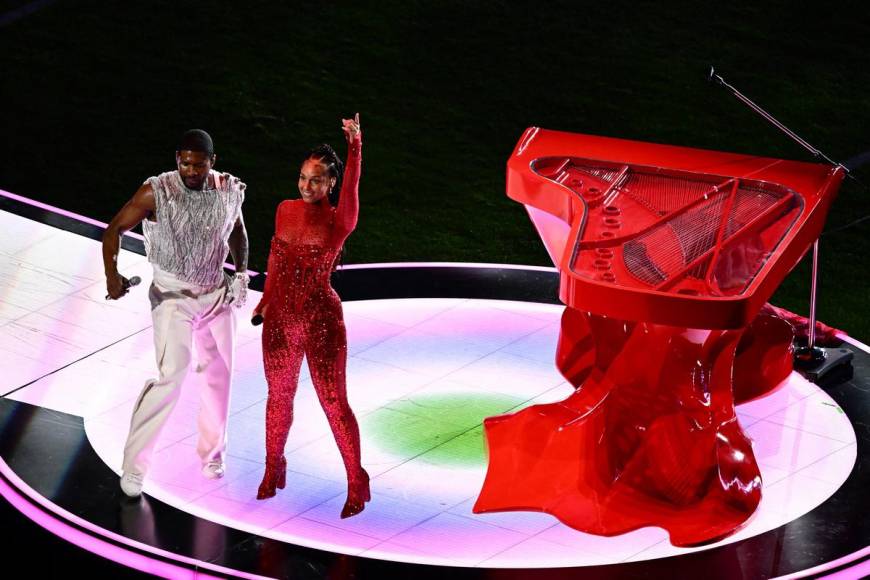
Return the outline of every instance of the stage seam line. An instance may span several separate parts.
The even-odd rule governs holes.
[[[433,379],[430,383],[427,383],[427,385],[421,386],[418,390],[417,388],[414,392],[421,390],[433,382],[434,382],[445,379],[450,380],[449,377],[454,373],[468,366],[477,362],[486,356],[490,356],[489,355],[485,355],[484,357],[479,358],[474,361],[468,363],[456,369],[447,375],[443,377]],[[417,454],[412,457],[411,457],[395,466],[388,469],[377,476],[375,477],[378,477],[395,469],[396,469],[402,465],[417,458],[426,453],[433,450],[435,448],[432,448]],[[478,427],[478,425],[474,425],[453,437],[445,441],[436,447],[438,447],[442,445],[444,445],[464,435],[469,432]],[[390,366],[394,366],[394,368],[400,368],[390,364],[391,363],[386,363],[379,361],[371,361],[370,359],[366,359],[363,357],[359,357],[370,362],[377,362],[380,364],[384,364]],[[513,342],[515,342],[532,334],[541,330],[542,329],[538,329],[536,330],[531,332],[526,335],[523,336],[508,344],[513,344]],[[534,397],[532,397],[518,404],[517,407],[521,405],[526,404],[531,401],[536,397],[541,395],[537,395]],[[363,415],[364,416],[366,416],[376,411],[378,409],[374,409]],[[443,311],[446,312],[453,309],[458,307],[461,304],[456,304],[458,305]],[[410,414],[397,410],[394,411],[407,415],[409,415]],[[560,385],[555,385],[550,389],[546,389],[548,390],[544,392],[547,392],[552,389],[557,387]],[[499,352],[503,347],[502,347],[491,353],[489,354],[494,354],[495,352]],[[356,356],[363,353],[368,349],[364,350],[360,353],[358,353],[353,356]],[[427,320],[439,315],[434,315]],[[411,329],[416,328],[417,325],[413,326],[415,327],[411,327]],[[402,397],[399,398],[394,400],[400,400]],[[426,321],[424,320],[425,321],[421,321],[421,323]],[[399,369],[402,370],[407,370],[405,369]],[[498,527],[500,526],[496,526],[494,527]],[[455,505],[454,506],[451,507],[455,507]],[[402,334],[401,332],[400,335]],[[509,345],[504,345],[507,346]],[[458,502],[461,503],[463,502]]]
[[[369,346],[353,355],[356,356],[365,352],[393,338],[400,336],[410,330],[416,329],[419,325],[429,321],[440,315],[458,308],[463,303],[471,299],[464,299],[460,298],[456,299],[458,303],[419,321],[412,326],[406,327],[396,335],[386,338]],[[381,323],[394,324],[374,317],[354,313],[354,315],[372,321]],[[369,362],[381,362],[368,359],[363,359]],[[361,301],[346,301],[349,302],[367,302],[365,300]],[[417,300],[414,297],[407,300]],[[407,371],[407,369],[402,369],[399,367],[394,367]],[[419,331],[428,334],[423,331]]]
[[[132,337],[152,327],[149,326],[136,331],[129,335],[121,338],[82,357],[43,375],[29,382],[1,395],[2,397],[6,397],[19,391],[43,379],[92,356],[106,349]]]
[[[482,425],[483,421],[480,422],[482,423],[472,426],[451,438],[446,440],[438,445],[430,449],[421,452],[382,472],[373,478],[374,479],[392,471],[413,460],[437,448],[447,444],[452,441],[472,431],[481,425]],[[533,396],[505,412],[510,412],[511,410],[516,408],[531,401],[535,398],[541,395],[536,395],[534,398]],[[446,511],[455,507],[467,500],[463,499],[463,500],[451,506],[441,513],[445,513]],[[396,412],[404,415],[413,417],[415,416],[396,409],[390,409]],[[374,409],[363,416],[366,416],[378,410],[379,409]],[[495,527],[499,528],[503,527],[496,524],[488,524]],[[460,514],[452,514],[455,515],[459,515],[459,517],[464,517]],[[323,435],[321,439],[328,436],[329,435]],[[553,387],[554,389],[560,385],[557,385]],[[386,404],[385,406],[380,408],[386,408]],[[546,392],[553,389],[548,389]],[[428,518],[426,521],[433,518]],[[320,440],[318,439],[312,443]],[[440,379],[434,379],[437,380],[442,380]],[[424,386],[420,389],[425,388]],[[503,529],[508,529],[507,527]]]

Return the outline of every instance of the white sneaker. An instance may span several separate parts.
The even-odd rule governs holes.
[[[204,477],[208,479],[217,479],[222,478],[225,474],[225,464],[221,461],[216,460],[208,462],[204,465],[201,472]]]
[[[123,493],[129,497],[137,497],[141,495],[143,483],[143,475],[141,474],[124,472],[120,480],[120,486]]]

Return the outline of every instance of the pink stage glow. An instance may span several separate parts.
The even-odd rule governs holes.
[[[778,577],[774,580],[790,580],[809,577],[818,575],[830,570],[843,566],[866,557],[870,554],[870,545],[868,547],[838,559],[827,562],[818,566],[795,573]],[[818,577],[833,580],[852,580],[860,578],[867,578],[870,573],[870,560],[855,564],[857,565],[823,576]]]
[[[108,227],[106,223],[78,214],[47,204],[18,195],[4,190],[0,190],[0,195],[28,205],[66,217],[92,225],[103,228]],[[143,236],[134,232],[127,232],[126,235],[136,239],[143,240]]]
[[[515,270],[522,270],[548,272],[556,272],[556,268],[537,266],[507,264],[485,263],[474,263],[434,262],[388,262],[386,263],[376,263],[354,264],[339,266],[340,270],[367,269],[394,268],[471,268],[475,269],[482,268],[489,268]]]
[[[865,561],[851,568],[845,569],[823,577],[823,578],[831,580],[852,580],[862,578],[867,578],[870,574],[870,561]]]
[[[0,195],[28,205],[91,225],[105,229],[109,224],[82,215],[31,199],[0,189]],[[124,235],[137,240],[144,240],[143,236],[135,232],[126,232]],[[247,270],[248,275],[252,277],[259,275],[259,271]],[[228,262],[223,265],[232,270],[236,268]]]
[[[495,339],[503,340],[506,329],[502,328],[501,335],[496,337],[484,336],[481,331],[485,326],[479,322],[481,316],[486,316],[491,320],[501,320],[503,324],[508,325],[504,318],[506,302],[496,301],[498,317],[485,313],[475,315],[474,311],[457,307],[446,307],[444,298],[432,300],[360,301],[348,306],[348,315],[352,319],[349,325],[351,333],[356,332],[356,336],[351,341],[352,359],[359,353],[353,376],[358,380],[369,375],[373,377],[372,384],[376,387],[367,392],[383,394],[384,386],[381,374],[384,370],[390,370],[402,380],[392,380],[388,386],[390,389],[407,382],[409,389],[408,394],[421,394],[425,382],[433,379],[422,377],[411,373],[420,371],[424,363],[431,363],[433,358],[441,357],[445,360],[451,360],[461,355],[471,357],[466,351],[472,350],[475,356],[492,356],[498,364],[480,370],[475,367],[468,367],[464,359],[456,361],[457,371],[455,376],[445,380],[444,387],[467,393],[463,385],[470,383],[478,390],[486,377],[493,374],[493,369],[500,370],[499,381],[501,387],[505,387],[505,383],[511,384],[525,382],[526,373],[531,371],[518,372],[514,367],[505,365],[505,361],[520,361],[528,357],[531,350],[539,349],[547,345],[541,338],[541,330],[535,330],[536,326],[526,326],[516,321],[516,328],[508,329],[515,333],[506,353],[490,353],[503,347],[502,343],[488,344]],[[401,522],[396,523],[392,513],[405,514],[414,506],[402,501],[402,497],[388,497],[390,490],[396,487],[405,488],[409,482],[404,476],[409,476],[414,480],[420,480],[420,485],[437,483],[439,493],[446,494],[452,500],[450,493],[457,494],[456,501],[462,499],[465,487],[474,488],[479,483],[469,469],[450,471],[446,473],[440,470],[440,466],[419,461],[404,470],[397,468],[388,473],[383,474],[378,480],[378,502],[374,504],[362,515],[351,520],[349,525],[361,527],[366,532],[370,529],[380,534],[386,527],[386,523],[393,522],[393,525],[405,525]],[[120,552],[130,558],[144,558],[146,563],[151,561],[146,555],[139,554],[111,544],[73,527],[77,525],[84,529],[92,529],[106,537],[128,545],[142,547],[152,553],[173,558],[180,562],[191,562],[197,565],[197,560],[181,558],[116,535],[81,520],[57,507],[49,501],[41,498],[21,482],[32,500],[16,495],[15,488],[19,480],[12,473],[7,482],[0,477],[0,492],[20,510],[36,521],[20,504],[41,514],[42,519],[48,519],[48,524],[38,523],[43,527],[78,545],[81,544],[56,531],[55,527],[62,531],[66,529],[73,535],[80,534],[88,541],[98,544],[107,550]],[[389,540],[370,550],[365,556],[382,559],[437,564],[451,563],[437,554],[421,557],[418,551],[408,546],[418,546],[422,549],[431,549],[433,542],[432,538],[455,536],[454,530],[464,530],[460,525],[452,528],[448,534],[444,534],[445,528],[455,523],[461,523],[469,527],[469,533],[476,534],[482,544],[494,544],[493,539],[486,535],[492,526],[474,521],[470,524],[456,514],[464,514],[470,516],[470,505],[459,504],[449,513],[440,514],[427,520],[428,524],[420,526],[419,535],[415,532],[406,534],[408,541],[402,545]],[[326,503],[320,511],[312,511],[306,520],[309,527],[302,531],[307,533],[311,530],[313,540],[309,538],[309,545],[329,549],[331,543],[322,538],[328,531],[335,530],[334,514],[337,510],[334,505]],[[516,554],[513,565],[527,567],[529,556],[540,551],[543,544],[554,544],[571,557],[576,553],[576,532],[566,530],[574,534],[569,537],[560,535],[561,528],[555,527],[549,533],[556,542],[545,542],[533,537],[528,545],[529,552]],[[495,264],[408,263],[389,263],[347,266],[348,269],[374,268],[429,267],[475,267],[504,268],[555,272],[552,268],[529,267]],[[237,521],[233,521],[233,515],[216,509],[219,502],[215,500],[215,506],[206,501],[200,505],[202,514],[197,515],[218,519],[223,516],[228,525],[241,529],[246,529]],[[452,329],[457,321],[464,324],[464,337],[469,340],[461,353],[450,349],[457,343],[455,333],[451,333],[445,338],[445,332]],[[314,442],[311,446],[309,455],[305,455],[306,450],[300,448],[302,456],[318,459],[318,468],[314,475],[327,476],[321,463],[324,456],[324,449]],[[300,531],[289,526],[283,526],[278,535],[280,540],[306,545],[299,535]],[[513,532],[509,526],[521,527],[531,525],[524,521],[517,523],[503,519],[504,513],[485,517],[496,518],[488,521],[506,525],[507,531],[504,541],[509,542]],[[818,568],[823,572],[859,559],[870,548]],[[26,400],[25,395],[30,392],[40,396],[50,393],[53,389],[39,390],[46,382],[42,382],[22,391],[15,400]],[[263,419],[259,416],[243,417],[241,410],[232,423],[236,428],[248,426],[243,419],[247,418],[251,424],[260,425]],[[57,408],[59,410],[85,416],[87,428],[89,414],[85,402],[77,401],[73,409]],[[245,378],[240,378],[239,383],[250,388],[262,386],[260,378],[254,373],[248,372]],[[241,363],[253,361],[251,368],[258,367],[260,363],[256,349],[247,349],[251,352],[238,356]],[[779,432],[771,425],[766,425],[771,428],[767,430],[757,429],[758,439],[762,444],[771,443],[770,433],[775,435]],[[420,358],[405,362],[415,363],[410,368],[396,369],[395,364],[402,363],[401,358],[409,359],[405,352],[420,354]],[[758,411],[764,417],[771,413],[758,408],[767,401],[758,401],[749,404],[749,419]],[[241,442],[251,438],[252,429],[240,430],[239,435],[232,437],[233,441]],[[259,336],[246,325],[242,325],[241,334],[252,333],[241,342],[250,342]],[[69,215],[84,222],[100,225],[102,223],[58,209],[57,213]],[[524,312],[516,312],[512,319],[534,318],[541,315],[537,312]],[[308,434],[304,428],[309,427],[301,417],[296,427],[296,436]],[[556,308],[552,305],[521,303],[512,304],[523,304],[523,309]],[[789,394],[788,390],[782,389],[765,399],[785,399]],[[357,402],[362,408],[370,411],[377,408],[366,399],[360,398]],[[142,383],[130,379],[129,390],[133,398]],[[316,492],[322,492],[324,480],[310,476],[304,477],[317,484]],[[191,571],[178,568],[178,575],[169,577],[187,578],[191,577]],[[768,452],[770,459],[780,461],[780,457],[771,446]],[[30,200],[0,191],[2,195],[28,203]],[[129,413],[128,409],[121,409],[122,423],[127,421]],[[57,209],[33,201],[32,205],[53,211]],[[650,553],[649,558],[675,555],[669,551],[663,554]],[[110,423],[105,432],[116,436],[117,430]],[[399,399],[407,393],[394,392],[388,399]],[[9,468],[0,461],[0,473],[9,474]],[[342,468],[336,457],[333,463],[340,472],[339,476],[343,477]],[[254,489],[260,473],[255,470],[252,476]],[[468,306],[482,305],[486,301],[468,301]],[[326,451],[333,451],[334,445],[330,439],[325,447]],[[240,504],[236,506],[242,514],[247,511],[247,506]],[[440,395],[442,388],[436,381],[431,384],[433,389],[437,387]],[[370,455],[380,451],[371,445],[368,450]],[[744,529],[741,538],[755,535]],[[864,570],[869,564],[863,563],[853,568]],[[427,349],[433,346],[437,348],[435,357]],[[171,564],[155,560],[158,565],[173,567]],[[384,460],[392,460],[385,450],[382,454]],[[95,449],[99,452],[100,444],[92,438]],[[251,461],[260,460],[259,449],[256,456],[250,457]],[[93,385],[88,385],[88,393],[94,395]],[[33,504],[46,505],[45,512]],[[241,471],[236,469],[227,480],[229,480]],[[421,308],[425,316],[418,314],[414,308]],[[425,536],[426,531],[435,531],[432,537]],[[570,545],[559,544],[559,540],[570,541]],[[843,578],[842,571],[831,577]],[[183,449],[185,443],[179,440],[178,447]],[[389,511],[382,508],[394,506],[395,510]],[[546,370],[552,366],[547,357]],[[74,376],[72,367],[65,371]],[[248,530],[261,535],[268,535],[259,531]],[[499,565],[506,567],[509,565],[506,560]],[[788,421],[790,416],[783,415],[783,421]],[[260,521],[263,527],[271,521]],[[95,553],[103,554],[94,549],[86,548]],[[366,392],[366,389],[359,388],[356,392]],[[53,513],[61,514],[58,518],[52,517]],[[377,405],[383,405],[384,401],[377,400]],[[469,548],[468,544],[462,543],[462,548]],[[803,437],[812,439],[812,433]],[[96,401],[108,408],[105,402]],[[176,471],[178,466],[168,466]],[[12,500],[12,496],[17,496],[17,502]],[[444,501],[444,497],[438,497],[439,502]],[[110,556],[106,556],[115,561],[121,561]],[[843,337],[854,344],[856,341]],[[450,322],[444,317],[453,317]],[[419,379],[419,384],[410,382]],[[236,389],[242,393],[246,389]],[[113,465],[112,461],[107,461],[108,465]],[[213,507],[217,513],[213,512],[209,513]],[[785,522],[777,521],[777,526]],[[234,502],[226,501],[227,506]],[[549,525],[546,521],[540,526]],[[37,404],[41,403],[32,401],[25,401]],[[807,392],[801,396],[810,396]],[[785,468],[777,463],[781,470]],[[64,522],[76,522],[71,525]],[[855,462],[852,458],[849,465]],[[636,559],[647,559],[642,556]],[[89,430],[89,438],[93,435]],[[237,458],[235,466],[240,462]],[[768,514],[760,514],[766,518]],[[312,410],[319,412],[316,407]],[[538,370],[534,367],[536,375]],[[800,515],[796,512],[792,515]],[[339,548],[335,551],[343,551]]]
[[[865,352],[870,353],[870,346],[869,346],[854,338],[848,335],[842,333],[838,333],[837,336],[843,341],[851,344],[856,347]]]
[[[24,515],[41,527],[61,538],[83,549],[128,567],[165,578],[198,580],[223,577],[209,574],[207,571],[249,579],[259,579],[267,577],[244,573],[182,556],[134,541],[94,525],[62,509],[37,493],[18,477],[4,461],[0,460],[0,494]],[[185,564],[194,568],[186,568],[149,556],[148,553]],[[87,530],[92,533],[87,533],[73,526]],[[135,553],[132,549],[140,551],[146,553]]]

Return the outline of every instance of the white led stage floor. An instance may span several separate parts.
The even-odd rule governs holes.
[[[661,528],[646,528],[609,539],[578,532],[541,513],[521,512],[475,515],[470,510],[483,482],[486,460],[481,424],[484,417],[566,397],[572,391],[553,364],[561,307],[543,304],[474,299],[416,299],[345,302],[349,339],[348,385],[350,401],[361,424],[364,465],[372,476],[372,500],[362,514],[344,521],[338,517],[346,492],[344,468],[304,367],[296,402],[295,421],[287,446],[287,486],[273,499],[258,502],[254,497],[263,471],[265,390],[258,329],[245,322],[259,295],[254,293],[240,313],[227,476],[212,482],[201,477],[195,451],[198,375],[194,372],[165,431],[144,491],[178,509],[236,528],[292,543],[336,552],[397,561],[484,567],[563,567],[645,560],[702,550],[673,548]],[[10,398],[83,417],[90,443],[109,467],[118,472],[131,409],[142,384],[155,373],[146,288],[151,270],[143,256],[123,251],[120,262],[123,273],[142,276],[143,284],[120,302],[106,302],[98,242],[0,211],[0,352],[4,362],[0,393]],[[818,388],[794,373],[775,393],[737,408],[741,423],[752,440],[764,479],[764,499],[747,526],[721,543],[733,542],[777,527],[805,513],[831,496],[848,476],[856,457],[855,432],[836,403]]]

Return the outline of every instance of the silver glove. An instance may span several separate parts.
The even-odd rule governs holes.
[[[230,280],[228,285],[225,303],[230,304],[237,308],[243,307],[247,299],[247,293],[250,277],[245,273],[236,273]]]

